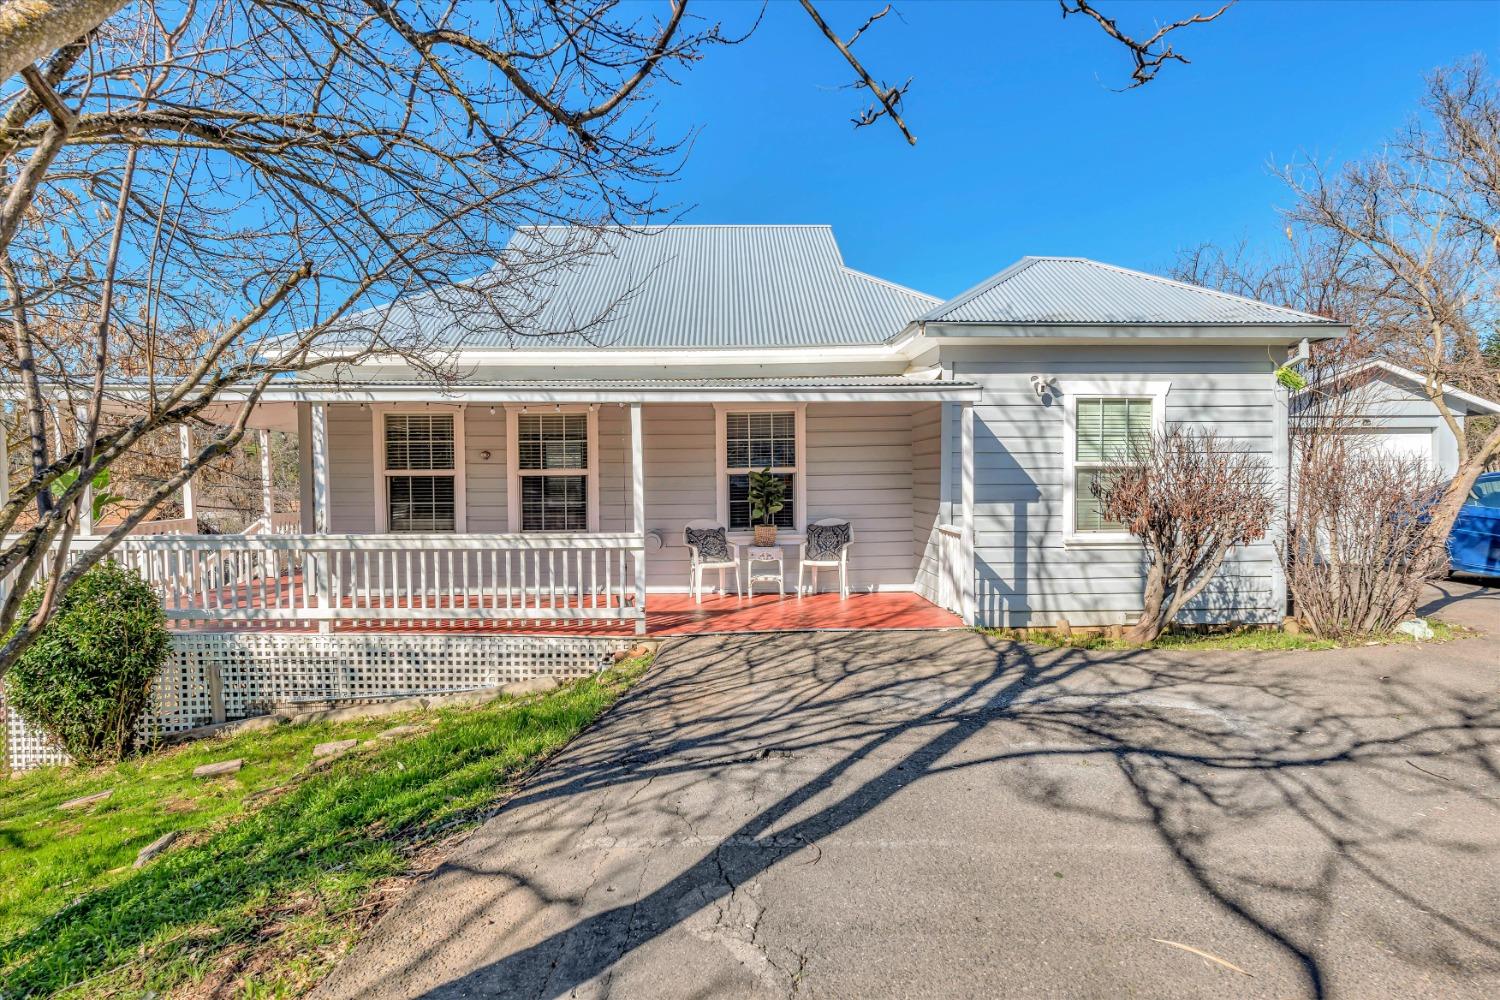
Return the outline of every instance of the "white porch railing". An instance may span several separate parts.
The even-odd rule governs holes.
[[[286,535],[297,534],[301,532],[301,515],[299,511],[277,513],[259,518],[246,528],[245,534],[281,534]]]
[[[141,522],[129,533],[133,536],[194,534],[198,531],[196,518],[171,518],[173,519],[151,520]]]
[[[939,524],[937,528],[938,552],[938,605],[948,610],[960,614],[963,596],[961,575],[965,567],[962,529],[959,525]]]
[[[168,620],[194,628],[338,625],[345,627],[431,623],[636,623],[645,617],[635,601],[631,554],[643,549],[644,537],[632,534],[545,533],[518,535],[463,534],[303,535],[265,533],[249,535],[140,535],[124,538],[111,556],[139,573],[160,592]],[[75,539],[74,552],[86,550],[94,539]]]

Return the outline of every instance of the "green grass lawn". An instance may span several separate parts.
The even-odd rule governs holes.
[[[413,856],[476,822],[541,760],[558,750],[603,712],[650,664],[643,658],[545,694],[478,707],[341,724],[291,726],[211,740],[90,772],[50,768],[0,783],[0,997],[140,997],[178,993],[237,997],[299,996],[346,951],[379,904],[373,889],[416,865]],[[369,737],[404,722],[428,726],[422,733],[363,745],[323,769],[309,768],[312,746],[328,740]],[[184,833],[173,847],[138,871],[131,866],[140,848],[172,829]],[[232,778],[194,779],[195,765],[239,757],[246,765]],[[76,812],[59,812],[58,803],[112,787],[112,798]]]
[[[1346,643],[1304,634],[1294,635],[1275,629],[1245,628],[1218,633],[1170,632],[1144,647],[1098,634],[1077,634],[1065,637],[1049,631],[1034,630],[1022,641],[1014,629],[981,629],[988,635],[1045,646],[1100,650],[1128,650],[1144,648],[1195,650],[1248,650],[1263,651],[1328,650],[1343,646],[1414,642],[1410,637],[1400,633],[1368,638]],[[1429,642],[1445,642],[1469,634],[1464,629],[1431,618],[1427,620],[1435,635]]]

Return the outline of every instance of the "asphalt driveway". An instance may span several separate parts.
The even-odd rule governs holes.
[[[671,643],[647,679],[386,917],[318,992],[320,997],[1228,997],[1491,997],[1500,995],[1500,640],[1278,655],[1053,652],[961,632],[709,637]],[[1444,614],[1500,633],[1500,599],[1456,587]]]

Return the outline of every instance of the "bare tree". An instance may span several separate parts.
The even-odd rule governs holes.
[[[460,8],[402,11],[377,0],[298,5],[218,0],[208,4],[136,5],[60,51],[40,70],[28,69],[0,119],[0,169],[6,170],[3,385],[20,410],[30,470],[0,514],[0,577],[11,583],[0,613],[0,673],[38,635],[61,593],[201,469],[227,456],[240,439],[259,394],[278,376],[316,366],[332,373],[367,356],[394,356],[446,379],[445,358],[420,330],[362,307],[424,290],[457,317],[483,315],[510,320],[516,338],[530,335],[531,288],[549,272],[597,252],[603,224],[637,225],[661,214],[656,187],[673,169],[677,146],[655,139],[643,100],[667,64],[684,64],[720,39],[714,25],[686,27],[682,3],[669,6],[661,19],[610,18],[610,5],[539,4],[479,20]],[[158,482],[96,544],[74,550],[89,485],[164,429],[203,418],[216,406],[222,422],[183,466]],[[569,223],[568,235],[503,254],[518,225],[550,220]],[[44,577],[48,588],[39,611],[11,632],[23,592]]]
[[[1387,633],[1414,613],[1424,585],[1447,568],[1447,554],[1442,538],[1429,530],[1429,504],[1446,486],[1435,470],[1417,458],[1381,454],[1364,447],[1359,436],[1347,433],[1337,415],[1324,414],[1298,435],[1289,528],[1280,551],[1296,615],[1319,637],[1345,638]]]
[[[1462,453],[1458,471],[1432,510],[1428,528],[1437,539],[1445,538],[1477,476],[1500,451],[1500,427],[1475,442],[1467,437],[1446,398],[1447,385],[1493,396],[1500,392],[1500,373],[1483,352],[1485,335],[1494,333],[1500,312],[1500,109],[1500,88],[1479,59],[1434,73],[1420,115],[1381,153],[1331,172],[1310,161],[1282,172],[1298,199],[1289,218],[1323,247],[1337,247],[1349,262],[1345,274],[1374,319],[1364,335],[1373,351],[1421,374],[1425,393],[1448,426]]]
[[[1233,547],[1263,539],[1276,513],[1277,499],[1272,488],[1272,470],[1263,459],[1220,439],[1214,432],[1173,425],[1102,469],[1091,484],[1105,518],[1142,540],[1148,564],[1142,617],[1125,632],[1129,642],[1153,642],[1187,605],[1204,591]]]

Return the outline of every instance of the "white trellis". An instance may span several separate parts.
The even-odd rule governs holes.
[[[140,731],[146,739],[218,722],[264,714],[272,706],[325,701],[369,700],[474,690],[537,677],[576,678],[601,670],[630,639],[596,637],[435,634],[339,634],[248,632],[183,633],[173,637],[173,653],[153,687],[151,708],[141,722]],[[7,751],[11,769],[17,771],[68,761],[6,705]]]

